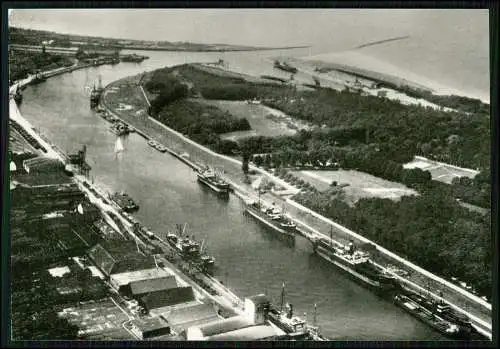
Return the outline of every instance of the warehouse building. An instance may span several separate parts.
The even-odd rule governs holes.
[[[194,301],[195,299],[193,290],[191,286],[186,287],[179,287],[161,290],[149,293],[141,297],[138,301],[140,306],[144,308],[148,312],[155,309],[159,309],[182,303]]]
[[[169,324],[163,319],[159,317],[152,317],[154,318],[136,319],[132,320],[131,323],[132,327],[131,330],[135,335],[141,339],[147,339],[161,336],[170,334],[171,332]]]
[[[64,171],[64,165],[60,160],[43,157],[37,157],[29,159],[23,161],[23,166],[26,172],[30,174],[39,173],[44,173],[60,171]]]
[[[245,299],[245,307],[243,315],[237,316],[222,320],[215,321],[199,326],[192,326],[187,329],[186,334],[187,340],[233,341],[240,340],[260,340],[271,339],[285,333],[281,330],[267,323],[267,315],[270,305],[269,299],[264,295],[258,295]]]
[[[168,311],[166,308],[160,309],[155,309],[150,313],[159,315],[163,318],[170,324],[172,328],[179,332],[185,331],[190,327],[206,324],[220,319],[219,314],[218,316],[213,305],[209,303],[201,303],[197,301],[195,302],[183,303],[176,306],[169,307]]]

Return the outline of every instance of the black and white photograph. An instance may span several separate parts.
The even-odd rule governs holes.
[[[205,341],[226,343],[232,341],[411,341],[492,343],[494,325],[495,252],[492,230],[492,138],[490,98],[490,9],[328,8],[16,8],[13,2],[7,18],[5,52],[8,80],[5,163],[6,230],[1,230],[8,247],[9,299],[9,341],[162,341]]]

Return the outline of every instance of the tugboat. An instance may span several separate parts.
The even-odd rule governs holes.
[[[137,211],[139,209],[139,205],[127,194],[123,192],[115,192],[114,194],[110,196],[110,199],[114,201],[121,209],[128,213]]]
[[[275,60],[274,63],[274,67],[283,71],[289,72],[294,74],[298,72],[298,69],[294,67],[283,61],[283,62],[278,61],[280,60]]]
[[[285,332],[286,334],[285,338],[290,339],[301,340],[308,339],[311,335],[310,331],[305,320],[293,314],[293,305],[289,303],[285,303],[285,285],[283,282],[281,297],[281,304],[279,309],[269,303],[268,319],[273,324]]]
[[[149,57],[145,56],[141,56],[136,54],[128,54],[126,55],[122,55],[120,58],[122,62],[130,62],[139,63],[143,61]]]
[[[381,295],[387,294],[387,291],[391,291],[400,286],[394,276],[372,262],[368,253],[356,248],[351,240],[348,246],[343,245],[333,240],[333,231],[331,230],[330,235],[330,239],[320,238],[313,242],[313,249],[316,254],[324,259],[337,266],[367,286],[373,289]]]
[[[260,221],[269,227],[283,235],[283,236],[295,239],[296,228],[296,224],[285,216],[284,211],[277,209],[274,205],[274,203],[272,207],[266,207],[261,203],[260,198],[260,191],[259,194],[259,199],[257,202],[253,201],[247,203],[246,212]]]
[[[204,168],[202,168],[196,171],[197,173],[197,180],[201,183],[205,184],[207,186],[215,192],[221,195],[229,195],[230,185],[221,178],[216,171],[207,166]]]
[[[128,135],[130,132],[128,125],[122,122],[117,122],[112,125],[111,124],[110,131],[112,132],[119,136]]]

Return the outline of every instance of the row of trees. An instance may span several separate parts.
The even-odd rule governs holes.
[[[369,198],[359,200],[353,208],[337,197],[337,193],[327,192],[320,193],[300,193],[295,198],[298,202],[340,223],[396,253],[406,257],[413,262],[435,273],[449,278],[456,277],[472,285],[481,294],[490,297],[492,293],[492,283],[491,270],[492,254],[490,216],[473,213],[457,204],[453,197],[430,191],[418,196],[402,197],[398,203],[388,199]]]

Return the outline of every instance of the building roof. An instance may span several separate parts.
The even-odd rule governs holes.
[[[163,290],[152,292],[144,295],[140,300],[144,307],[149,310],[190,301],[194,300],[194,295],[193,290],[191,286],[187,287],[179,287]]]
[[[91,248],[88,253],[90,258],[94,261],[99,268],[107,275],[109,275],[115,263],[115,261],[108,251],[106,251],[99,243],[97,245]]]
[[[24,166],[32,167],[36,166],[53,165],[63,165],[63,164],[60,160],[40,156],[38,157],[32,158],[24,160],[23,163]]]
[[[49,273],[54,277],[61,277],[67,273],[70,273],[71,271],[68,266],[65,266],[61,267],[56,267],[48,270]]]
[[[276,330],[272,327],[268,325],[260,325],[256,326],[252,326],[239,329],[232,331],[211,336],[206,339],[212,341],[240,341],[259,340],[268,338],[276,336],[277,334]]]
[[[163,278],[171,276],[171,274],[165,270],[156,268],[152,268],[150,269],[145,269],[128,272],[113,274],[110,277],[112,282],[119,286],[135,283],[135,282],[150,279]]]
[[[151,331],[163,328],[169,327],[169,325],[166,321],[159,317],[153,317],[151,318],[135,319],[131,321],[132,325],[133,325],[138,328],[141,332]]]
[[[130,282],[130,287],[132,295],[139,295],[153,292],[173,288],[177,288],[177,283],[176,279],[174,275],[170,275],[162,277],[147,279]]]
[[[197,322],[203,320],[207,323],[212,322],[218,319],[218,317],[216,313],[213,305],[209,303],[200,303],[202,304],[197,304],[186,307],[180,307],[161,314],[161,316],[167,319],[168,322],[174,326],[177,326],[196,321]],[[195,326],[192,323],[191,326]]]
[[[230,318],[211,322],[204,325],[198,327],[204,337],[209,337],[214,336],[219,334],[233,331],[253,325],[252,321],[243,316],[236,316]]]
[[[256,295],[249,297],[246,298],[250,300],[255,304],[257,304],[270,303],[270,301],[269,299],[266,295],[262,294],[258,294],[260,295]]]

